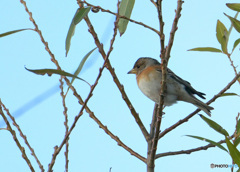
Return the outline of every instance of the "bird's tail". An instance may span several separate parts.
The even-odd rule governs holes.
[[[209,106],[201,101],[195,98],[194,101],[195,102],[191,102],[200,109],[204,111],[204,112],[210,116],[211,116],[211,110],[215,109],[214,108],[210,106]]]

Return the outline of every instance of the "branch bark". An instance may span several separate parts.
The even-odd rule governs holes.
[[[130,111],[142,132],[146,140],[150,139],[149,138],[149,134],[138,115],[130,101],[125,91],[123,86],[120,82],[115,72],[113,66],[112,68],[111,64],[109,60],[106,60],[105,63],[106,63],[106,67],[110,73],[121,94],[122,94],[122,97],[125,102],[130,110]],[[84,19],[87,24],[89,28],[89,31],[92,35],[100,53],[102,56],[104,60],[106,56],[105,50],[104,52],[103,46],[100,42],[96,33],[88,17],[85,17]]]
[[[36,172],[35,171],[30,160],[29,159],[26,154],[25,149],[21,144],[18,139],[16,135],[16,133],[12,128],[9,122],[2,109],[2,106],[9,116],[12,117],[9,112],[8,110],[2,102],[0,99],[0,114],[4,120],[7,126],[7,129],[11,134],[13,138],[13,139],[18,147],[22,154],[22,158],[25,160],[29,167],[32,172]],[[24,140],[27,145],[29,146],[29,145],[26,139],[26,136],[23,135],[19,127],[15,122],[15,119],[14,121],[14,125],[18,128],[16,129],[20,130],[21,138],[22,136]],[[42,165],[40,164],[39,163],[40,163],[36,157],[35,153],[34,153],[33,149],[30,149],[38,163],[41,169],[43,169]]]
[[[156,155],[156,159],[163,157],[174,155],[188,154],[192,154],[191,153],[203,150],[206,150],[210,148],[216,147],[216,146],[212,144],[208,144],[208,145],[195,148],[187,150],[177,151],[173,152],[169,152],[161,153]],[[223,140],[222,140],[218,142],[217,143],[221,144],[226,142],[224,138]],[[233,136],[229,136],[232,138],[233,138]]]
[[[164,23],[162,13],[162,0],[157,0],[157,8],[159,20],[160,30],[160,35],[159,33],[160,39],[161,52],[160,56],[161,60],[162,75],[160,95],[160,103],[157,109],[157,118],[154,129],[152,126],[151,130],[152,129],[156,130],[154,132],[153,140],[148,142],[148,149],[147,166],[147,170],[148,172],[152,172],[154,171],[154,167],[155,159],[159,137],[161,122],[163,114],[164,97],[166,92],[167,87],[166,83],[167,71],[167,66],[170,56],[170,52],[173,44],[175,32],[176,32],[177,28],[178,21],[181,15],[180,16],[183,1],[179,0],[178,0],[176,14],[173,22],[172,29],[170,33],[170,37],[169,40],[168,45],[165,49],[164,40],[165,42],[164,27]],[[154,131],[150,131],[151,134]],[[150,149],[151,146],[151,151]]]

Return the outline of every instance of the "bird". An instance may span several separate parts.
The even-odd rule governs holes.
[[[159,104],[160,99],[160,95],[162,75],[161,64],[155,59],[148,57],[140,57],[135,63],[132,69],[127,73],[136,75],[137,84],[142,93],[150,99],[156,103]],[[178,101],[182,101],[193,104],[200,109],[210,116],[211,116],[211,112],[214,108],[206,104],[194,96],[195,94],[201,98],[205,99],[205,94],[194,89],[188,81],[184,80],[178,76],[167,67],[166,74],[166,92],[164,95],[164,106],[170,106],[174,104]]]

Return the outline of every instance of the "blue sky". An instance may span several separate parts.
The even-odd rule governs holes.
[[[60,145],[65,133],[62,101],[58,90],[59,76],[39,76],[26,71],[24,67],[32,69],[55,68],[37,33],[30,31],[24,31],[0,39],[1,75],[2,80],[0,93],[2,102],[7,106],[12,114],[19,115],[17,111],[27,103],[44,93],[51,96],[36,106],[30,109],[15,119],[20,126],[46,170],[51,159],[54,145]],[[205,93],[208,100],[214,96],[232,80],[234,73],[226,56],[219,53],[211,53],[189,52],[188,49],[205,46],[220,48],[216,38],[216,23],[219,18],[229,29],[231,23],[223,13],[224,12],[233,17],[236,13],[228,9],[225,4],[237,1],[211,1],[204,0],[200,1],[184,1],[182,15],[180,19],[168,67],[181,77],[190,82],[194,88]],[[79,120],[76,127],[70,136],[69,171],[108,171],[112,166],[112,172],[146,171],[146,165],[118,146],[85,112]],[[72,19],[78,7],[75,1],[36,1],[27,1],[27,5],[49,45],[57,60],[65,71],[74,72],[85,54],[95,47],[92,37],[88,32],[86,24],[82,22],[76,28],[67,59],[65,55],[65,39]],[[145,126],[149,130],[154,103],[142,94],[138,88],[134,76],[126,74],[139,57],[151,57],[159,59],[159,38],[154,32],[130,22],[126,32],[121,38],[117,35],[110,61],[133,105],[140,116]],[[131,148],[146,157],[147,144],[121,96],[108,71],[104,70],[103,75],[88,104],[89,107],[102,122],[106,126],[126,144]],[[188,155],[181,155],[166,157],[156,160],[156,171],[223,171],[223,169],[211,169],[209,164],[232,164],[231,158],[227,153],[217,148],[212,148],[206,151],[202,151]],[[205,145],[206,143],[186,137],[187,134],[202,136],[216,141],[223,140],[222,136],[211,129],[196,115],[189,121],[167,135],[159,143],[157,153],[189,149]],[[23,28],[34,28],[21,3],[3,0],[0,3],[0,33]],[[0,165],[2,171],[30,171],[26,163],[21,157],[21,154],[9,132],[0,129]],[[220,124],[230,133],[234,133],[235,118],[239,110],[240,99],[236,96],[220,98],[210,105],[214,107],[212,114],[212,119]],[[104,48],[107,52],[112,35],[114,16],[107,13],[89,13],[89,17],[104,45]],[[154,6],[148,1],[136,1],[131,18],[159,29],[157,14]],[[196,109],[194,105],[181,102],[165,109],[166,114],[163,119],[161,128],[163,130],[186,116]],[[96,50],[88,60],[80,76],[93,85],[103,60]],[[165,23],[165,35],[168,40],[177,1],[163,1],[163,15]],[[67,99],[68,112],[70,125],[81,108],[76,98],[69,92]],[[88,85],[83,82],[75,80],[74,85],[80,95],[85,99],[90,89]],[[53,171],[64,171],[64,150],[62,150],[56,161]],[[98,4],[94,1],[87,1],[96,5],[100,5],[104,8],[116,11],[116,1],[107,0]],[[239,65],[239,46],[232,56],[235,66]],[[239,33],[233,31],[231,36],[229,50],[232,46],[234,41],[239,37]],[[239,94],[239,84],[235,83],[228,92],[234,92]],[[39,168],[30,154],[27,150],[29,157],[36,169]],[[1,127],[5,127],[0,117]]]

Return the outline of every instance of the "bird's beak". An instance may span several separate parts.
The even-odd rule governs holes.
[[[133,69],[128,72],[127,74],[136,74],[137,73],[136,69],[133,68]]]

